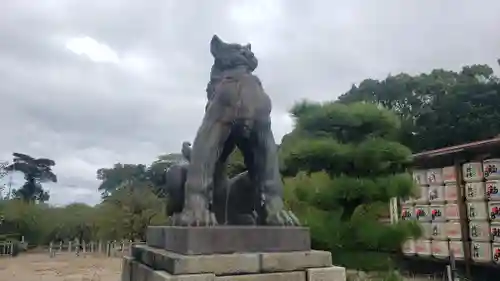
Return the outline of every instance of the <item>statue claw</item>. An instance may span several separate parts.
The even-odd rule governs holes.
[[[214,214],[208,210],[196,211],[189,210],[185,210],[180,213],[174,214],[170,219],[170,224],[173,226],[194,226],[198,227],[207,226],[215,226],[218,224],[216,218]]]
[[[281,210],[281,211],[268,215],[266,221],[267,225],[280,226],[299,226],[301,225],[298,219],[293,212],[284,210]]]

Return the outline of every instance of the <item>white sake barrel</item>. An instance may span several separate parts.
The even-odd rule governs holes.
[[[414,170],[412,174],[414,181],[417,185],[425,185],[427,184],[427,180],[426,171],[424,170]]]
[[[490,227],[489,222],[485,221],[470,221],[469,224],[469,231],[470,239],[474,241],[490,241]]]
[[[473,241],[471,244],[471,255],[473,260],[477,262],[491,262],[492,260],[492,247],[491,243],[487,242],[479,242]]]
[[[488,159],[483,161],[483,168],[484,176],[486,180],[500,179],[500,159]]]
[[[483,201],[486,199],[486,195],[485,184],[484,182],[467,182],[465,185],[465,194],[468,201]]]
[[[432,185],[439,185],[443,184],[442,168],[437,168],[439,169],[431,169],[427,170],[426,174],[427,178],[427,184]]]
[[[443,203],[445,202],[444,193],[444,186],[438,185],[430,185],[429,188],[428,194],[429,202],[434,203]]]
[[[500,264],[500,243],[493,243],[492,246],[492,254],[494,263],[499,264]]]
[[[415,249],[415,241],[412,239],[408,240],[402,245],[402,250],[403,254],[408,255],[414,255],[416,254]]]
[[[492,201],[488,203],[488,213],[489,217],[492,222],[499,222],[500,220],[500,202],[498,201]]]
[[[415,242],[415,251],[417,255],[422,256],[429,256],[432,254],[431,247],[431,242],[430,240],[418,239]]]
[[[462,241],[451,241],[450,240],[449,245],[450,252],[453,252],[455,259],[464,259],[464,254]]]
[[[431,243],[431,248],[432,256],[436,257],[437,258],[445,258],[449,256],[449,248],[448,241],[444,240],[445,241],[436,240],[432,240]]]
[[[498,180],[490,180],[485,183],[485,189],[488,200],[493,201],[500,201],[500,181]]]
[[[414,214],[415,212],[415,218],[420,221],[427,222],[431,221],[432,219],[431,215],[430,206],[428,205],[415,205]]]
[[[445,210],[445,205],[435,204],[431,205],[430,204],[431,220],[434,221],[446,221]]]
[[[480,162],[468,162],[470,163],[465,163],[462,167],[463,171],[463,175],[464,181],[468,182],[475,181],[482,181],[483,179],[483,170],[482,172],[483,164]]]
[[[458,199],[458,192],[456,183],[446,183],[444,187],[444,198],[446,202],[456,202]]]
[[[460,219],[459,207],[458,206],[456,203],[447,203],[444,208],[445,218],[449,220],[456,220]]]
[[[402,206],[401,217],[402,220],[412,220],[416,219],[415,216],[414,211],[414,207],[412,206]]]
[[[467,208],[467,213],[469,220],[488,220],[489,215],[487,212],[487,206],[486,202],[466,202]]]
[[[432,237],[432,226],[430,222],[420,222],[419,225],[422,231],[422,238],[425,239],[431,239]]]
[[[443,181],[445,184],[450,183],[456,183],[456,176],[455,167],[453,166],[449,166],[447,167],[443,167],[442,169]]]
[[[500,222],[492,222],[490,225],[490,230],[491,240],[494,242],[500,243]]]
[[[461,226],[459,221],[455,220],[456,221],[449,221],[445,223],[445,234],[448,239],[454,240],[458,240],[462,238],[461,235]]]
[[[444,222],[432,222],[431,227],[431,236],[430,238],[434,240],[446,240],[447,238],[445,228],[446,227],[446,223]]]
[[[414,202],[420,204],[424,204],[429,202],[428,196],[429,194],[429,187],[427,186],[417,186],[417,194],[415,198],[414,197]]]

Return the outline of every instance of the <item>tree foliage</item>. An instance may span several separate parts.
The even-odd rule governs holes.
[[[102,168],[97,171],[97,179],[102,181],[101,182],[98,189],[101,193],[102,198],[105,198],[109,196],[115,191],[131,183],[147,181],[147,177],[146,173],[147,167],[141,164],[125,164],[117,163],[111,168]]]
[[[247,170],[246,166],[245,165],[243,155],[239,149],[235,149],[229,157],[228,161],[228,165],[227,172],[229,178],[233,177]]]
[[[116,191],[113,195],[105,199],[101,205],[97,207],[98,211],[108,215],[97,217],[98,225],[107,227],[100,227],[99,236],[110,239],[114,237],[120,237],[132,240],[137,239],[145,242],[145,232],[148,225],[154,225],[166,223],[166,200],[157,197],[153,191],[152,187],[144,184],[131,185]]]
[[[52,168],[55,164],[55,161],[45,158],[39,158],[37,159],[25,154],[17,153],[13,153],[14,158],[12,163],[6,166],[4,170],[8,172],[20,172],[24,174],[25,182],[22,187],[14,191],[14,197],[19,198],[27,202],[35,202],[33,201],[46,202],[49,198],[49,194],[43,189],[42,184],[44,182],[57,182],[57,176],[53,173]]]
[[[101,203],[93,207],[84,204],[76,203],[61,207],[56,207],[44,204],[31,204],[20,199],[4,200],[0,201],[0,214],[3,218],[3,222],[0,226],[0,241],[2,235],[24,236],[29,243],[35,245],[45,245],[53,241],[78,241],[116,240],[127,239],[144,241],[147,225],[163,224],[166,222],[165,211],[165,200],[157,197],[148,186],[125,186],[108,197]]]
[[[402,242],[409,236],[418,234],[418,228],[405,222],[393,225],[385,225],[379,221],[387,216],[389,199],[395,196],[407,196],[413,192],[413,182],[406,170],[410,163],[411,150],[395,141],[400,125],[398,117],[390,111],[368,103],[341,104],[332,102],[323,104],[301,102],[291,110],[296,120],[296,125],[293,131],[283,139],[280,151],[283,172],[285,177],[286,203],[311,227],[314,247],[331,250],[337,263],[352,267],[371,269],[387,267],[388,252],[399,250]],[[370,259],[377,256],[375,260]]]
[[[367,79],[362,81],[358,86],[354,85],[351,89],[339,98],[341,103],[362,102],[374,103],[397,112],[402,120],[402,129],[400,133],[400,140],[414,151],[419,151],[432,149],[474,141],[494,137],[500,133],[500,125],[497,121],[500,116],[500,109],[496,106],[500,101],[500,79],[494,75],[492,68],[486,65],[472,65],[463,67],[459,72],[440,69],[435,69],[430,72],[412,76],[404,73],[390,76],[383,80]]]
[[[118,163],[110,168],[102,168],[97,171],[97,179],[102,181],[97,189],[101,192],[101,196],[104,200],[114,192],[128,185],[146,185],[152,187],[154,192],[159,196],[163,196],[161,186],[165,184],[164,179],[164,172],[171,166],[182,161],[186,161],[181,154],[175,153],[159,155],[158,158],[149,165],[139,164],[124,164]]]

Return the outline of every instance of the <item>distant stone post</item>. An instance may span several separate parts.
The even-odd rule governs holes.
[[[111,256],[111,243],[112,242],[108,241],[106,247],[106,256],[109,257]]]
[[[53,246],[53,242],[50,242],[49,245],[49,256],[50,258],[54,257]]]

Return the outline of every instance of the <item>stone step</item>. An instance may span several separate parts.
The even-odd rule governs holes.
[[[123,263],[122,270],[121,281],[215,281],[215,274],[198,274],[176,275],[172,275],[164,271],[158,270],[154,270],[146,265],[142,264],[135,260],[131,257],[123,257]]]
[[[243,274],[269,272],[278,272],[297,271],[304,270],[308,268],[313,268],[332,267],[331,253],[324,251],[314,251],[316,250],[277,253],[247,253],[225,254],[203,255],[183,255],[152,247],[145,245],[134,245],[132,248],[132,256],[139,262],[147,265],[156,270],[163,270],[175,275],[186,274],[211,273],[218,275]]]
[[[267,273],[235,275],[218,276],[212,273],[174,275],[162,270],[155,270],[150,267],[135,260],[131,257],[124,257],[122,275],[121,281],[346,281],[345,268],[332,266],[323,268],[311,268],[301,271],[296,271],[272,273]]]
[[[238,252],[250,253],[251,252],[276,252],[305,251],[310,250],[310,235],[309,228],[303,227],[283,227],[261,226],[225,226],[203,227],[184,227],[162,226],[149,226],[147,230],[146,237],[147,245],[186,255],[221,254],[228,254]]]

